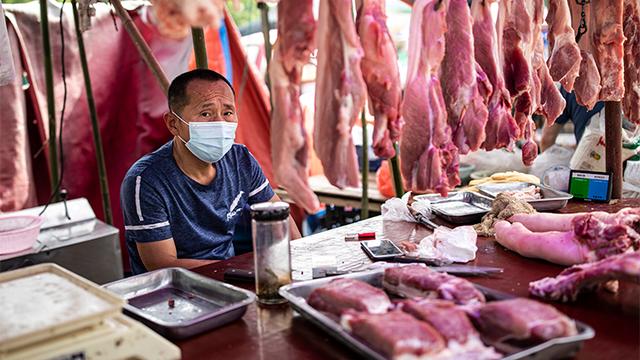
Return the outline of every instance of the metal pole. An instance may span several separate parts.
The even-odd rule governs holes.
[[[262,28],[264,40],[265,55],[267,64],[267,69],[269,68],[270,60],[271,62],[272,46],[270,41],[269,26],[269,20],[268,18],[269,8],[267,4],[259,1],[257,5],[261,12]],[[270,81],[268,71],[265,76],[265,80],[269,89],[270,89]]]
[[[122,5],[120,0],[110,0],[122,22],[122,24],[130,36],[140,55],[151,71],[154,76],[158,81],[165,94],[167,93],[169,85],[169,81],[157,60],[153,55],[150,49],[129,15]]]
[[[368,150],[368,144],[367,129],[367,125],[365,117],[365,110],[363,109],[361,113],[362,127],[362,190],[361,219],[367,219],[369,216],[369,209],[368,186],[369,165]]]
[[[44,66],[48,115],[49,131],[48,147],[49,149],[49,164],[51,185],[52,201],[59,201],[58,184],[59,180],[58,157],[56,138],[57,131],[55,106],[55,99],[53,79],[52,53],[49,35],[49,24],[48,17],[47,0],[40,0],[40,4],[41,28],[43,45],[44,59]]]
[[[93,137],[95,147],[101,195],[102,199],[103,211],[106,223],[112,225],[113,221],[112,211],[110,201],[107,175],[103,147],[96,108],[92,90],[92,86],[88,66],[83,37],[80,26],[76,0],[71,0],[75,27],[79,53],[83,74],[88,105],[91,121]]]
[[[197,68],[204,69],[208,69],[208,60],[206,50],[205,37],[204,33],[203,28],[199,27],[192,27],[191,30],[192,34],[192,38]]]
[[[605,129],[606,157],[606,170],[612,173],[612,199],[621,199],[623,177],[622,166],[622,128],[621,107],[620,102],[614,101],[607,101],[605,104],[605,120],[606,124]]]
[[[394,149],[396,155],[389,160],[391,165],[392,172],[392,178],[394,183],[394,187],[396,195],[396,197],[402,197],[404,193],[399,163],[399,147],[397,143],[394,143]]]

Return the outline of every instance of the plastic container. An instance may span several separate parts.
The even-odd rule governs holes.
[[[21,251],[33,247],[36,241],[40,231],[40,227],[44,221],[44,218],[38,216],[28,215],[16,215],[12,216],[0,217],[0,254],[6,254]]]
[[[255,282],[258,302],[262,304],[279,304],[287,301],[278,294],[280,287],[291,283],[291,272],[289,222],[289,204],[282,202],[266,202],[257,204],[251,206],[252,226],[252,231],[254,250]]]

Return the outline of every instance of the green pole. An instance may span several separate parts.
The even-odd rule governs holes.
[[[392,172],[392,180],[393,178],[395,192],[397,197],[401,197],[405,194],[403,189],[399,163],[399,148],[397,143],[394,143],[394,149],[396,155],[389,160],[391,165]]]
[[[59,180],[58,157],[57,145],[56,140],[57,129],[55,114],[55,100],[53,78],[53,74],[52,55],[49,34],[49,28],[47,4],[47,0],[40,0],[40,5],[41,27],[43,45],[44,59],[44,66],[46,89],[48,119],[49,125],[49,163],[51,179],[52,201],[59,201],[58,184]]]
[[[362,190],[361,219],[367,219],[369,216],[369,209],[368,186],[369,165],[368,152],[368,144],[367,129],[367,125],[365,117],[365,110],[363,109],[361,113],[362,127]]]
[[[80,31],[79,18],[76,0],[72,0],[73,15],[80,58],[83,74],[88,105],[90,115],[98,169],[99,181],[102,199],[103,211],[106,223],[112,225],[113,221],[112,211],[110,201],[106,168],[103,147],[96,108],[92,90],[92,86],[88,66],[82,32]]]
[[[261,12],[262,31],[264,39],[265,54],[267,65],[268,70],[270,62],[271,61],[272,47],[270,40],[269,29],[269,20],[268,18],[269,8],[267,4],[259,1],[257,5]],[[269,77],[268,72],[265,76],[265,80],[269,89],[270,89],[270,82]]]
[[[192,34],[192,38],[197,68],[204,69],[208,69],[208,60],[206,50],[204,31],[201,27],[192,27],[191,30]]]

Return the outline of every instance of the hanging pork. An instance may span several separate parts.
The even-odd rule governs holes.
[[[352,5],[350,0],[322,0],[320,4],[318,27],[318,59],[315,102],[314,148],[323,166],[325,175],[332,184],[340,188],[351,186],[358,187],[359,179],[357,158],[350,130],[358,119],[366,98],[366,87],[362,76],[361,65],[363,51],[358,38],[352,14]]]
[[[271,127],[272,164],[277,183],[285,187],[289,196],[300,206],[310,213],[317,211],[319,207],[319,201],[308,185],[308,170],[309,148],[304,123],[304,117],[300,101],[300,91],[302,70],[305,64],[309,63],[310,54],[314,49],[314,39],[316,28],[316,23],[313,14],[313,0],[281,0],[278,5],[278,39],[275,45],[269,71],[273,104]]]
[[[471,14],[473,18],[473,27],[475,59],[486,75],[491,85],[491,91],[488,97],[488,120],[485,127],[485,140],[481,147],[487,151],[499,148],[509,147],[519,135],[519,129],[511,113],[511,102],[510,95],[505,86],[503,70],[499,63],[498,45],[495,26],[489,7],[497,0],[473,0],[471,7]]]
[[[356,24],[364,52],[364,57],[361,64],[362,71],[369,95],[369,111],[373,114],[375,119],[373,135],[373,148],[376,155],[383,158],[393,157],[395,153],[393,143],[399,140],[401,126],[400,107],[402,90],[397,62],[397,53],[386,24],[385,0],[359,0]]]
[[[446,14],[447,8],[445,2],[438,0],[417,0],[413,7],[410,28],[407,84],[402,106],[402,112],[405,123],[402,132],[400,144],[401,169],[406,189],[417,192],[438,192],[443,195],[460,183],[458,172],[458,150],[451,140],[451,129],[447,122],[447,114],[439,79],[440,68],[445,50]]]
[[[453,132],[453,140],[460,153],[465,154],[471,151],[478,150],[485,139],[485,128],[488,117],[488,112],[486,104],[480,92],[477,80],[479,76],[476,65],[475,59],[472,26],[473,23],[468,5],[466,0],[449,0],[446,18],[445,53],[441,68],[441,74],[440,78],[448,115],[448,122]]]

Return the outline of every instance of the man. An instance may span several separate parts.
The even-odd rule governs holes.
[[[598,102],[591,111],[585,107],[577,103],[576,97],[574,92],[569,93],[561,87],[560,91],[566,102],[566,106],[562,114],[556,119],[554,124],[548,127],[544,127],[540,144],[541,152],[543,152],[548,148],[555,144],[558,135],[564,126],[569,120],[574,124],[574,135],[577,143],[579,143],[586,128],[589,124],[592,117],[600,113],[604,107],[604,102]]]
[[[171,84],[168,91],[169,112],[164,115],[164,123],[173,135],[173,139],[154,152],[143,157],[134,164],[126,175],[121,188],[121,205],[124,216],[126,241],[131,261],[132,272],[136,274],[155,269],[174,266],[192,268],[235,256],[232,241],[235,226],[248,204],[278,200],[256,160],[243,145],[234,144],[237,121],[234,90],[226,78],[212,70],[198,69],[180,75]],[[290,219],[292,239],[300,236],[294,222]]]

